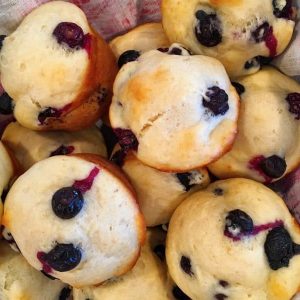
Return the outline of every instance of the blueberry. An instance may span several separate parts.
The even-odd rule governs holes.
[[[292,19],[292,0],[284,0],[286,1],[280,0],[274,0],[272,1],[273,9],[273,14],[278,18]]]
[[[177,173],[176,176],[179,181],[184,188],[186,192],[187,191],[188,191],[195,185],[190,183],[190,178],[191,174],[187,172],[188,173]]]
[[[181,269],[187,274],[190,276],[193,276],[194,274],[192,270],[191,262],[190,258],[186,257],[187,256],[182,256],[180,262]]]
[[[175,299],[180,300],[191,300],[191,298],[190,298],[177,286],[175,286],[174,288],[173,286],[172,293]]]
[[[270,26],[268,22],[265,22],[259,26],[252,32],[252,36],[256,43],[264,42],[269,33],[271,27]]]
[[[60,294],[59,296],[59,300],[66,300],[70,297],[71,293],[71,289],[68,287],[66,287],[62,289]]]
[[[118,60],[118,65],[120,69],[123,65],[124,65],[130,62],[134,61],[138,59],[140,55],[140,52],[135,50],[128,50],[121,54]]]
[[[282,158],[276,155],[272,155],[274,156],[271,156],[262,160],[260,164],[260,167],[264,173],[268,176],[272,178],[278,178],[282,176],[285,172],[287,167],[286,161]]]
[[[268,234],[264,245],[264,249],[268,260],[269,265],[272,270],[277,270],[283,267],[288,267],[290,259],[295,255],[295,246],[288,231],[282,226],[272,229]]]
[[[238,94],[241,95],[245,92],[245,87],[241,84],[237,82],[232,82],[232,84],[235,88]]]
[[[196,17],[198,21],[196,26],[195,29],[195,34],[198,41],[204,46],[209,47],[213,47],[217,45],[222,42],[222,36],[221,23],[219,19],[215,13],[207,14],[204,10],[200,10],[196,12]]]
[[[63,43],[67,44],[70,48],[75,48],[80,47],[78,48],[83,48],[84,44],[84,34],[82,28],[77,25],[77,24],[70,22],[60,22],[56,27],[53,32],[53,34],[56,38],[59,44]]]
[[[111,161],[120,167],[122,167],[124,163],[125,157],[126,159],[126,151],[123,150],[123,149],[119,149],[121,150],[116,151],[112,156],[110,159],[110,161]]]
[[[13,101],[11,97],[5,92],[0,96],[0,114],[9,115],[7,114],[12,114],[13,110]]]
[[[287,103],[288,101],[289,107],[289,112],[292,112],[290,113],[295,114],[295,118],[296,120],[300,120],[300,93],[296,93],[296,92],[294,93],[290,93],[286,98]]]
[[[73,269],[80,263],[82,255],[80,249],[76,248],[75,248],[73,244],[60,244],[58,243],[50,252],[46,253],[44,253],[43,258],[44,261],[53,269],[59,272],[65,272],[69,271]]]
[[[227,288],[229,285],[229,283],[227,281],[221,280],[220,279],[219,283],[223,288]]]
[[[39,123],[43,125],[44,124],[46,119],[52,117],[56,118],[60,116],[60,114],[59,110],[55,109],[56,108],[47,107],[39,113],[38,118]]]
[[[0,51],[3,45],[3,42],[6,37],[6,35],[0,35]]]
[[[182,55],[182,49],[174,47],[174,48],[171,49],[169,53],[169,54],[174,55]]]
[[[220,300],[224,300],[229,297],[224,294],[218,293],[220,294],[216,294],[215,297],[215,299]]]
[[[84,200],[81,191],[73,187],[64,187],[55,192],[55,193],[52,198],[52,208],[55,215],[62,219],[70,219],[76,216],[81,210],[83,206],[84,202]]]
[[[204,107],[208,108],[215,116],[220,115],[224,115],[229,109],[228,100],[228,96],[226,92],[222,89],[216,86],[212,86],[214,87],[209,88],[207,92],[206,93],[206,97],[203,97],[202,103]]]
[[[154,247],[156,248],[153,249],[154,253],[158,256],[161,261],[164,261],[165,259],[165,245],[161,244],[158,245]]]
[[[224,194],[224,190],[220,188],[215,188],[213,192],[216,196],[222,196]]]
[[[132,131],[128,129],[124,129],[118,128],[116,129],[114,129],[114,134],[115,133],[118,139],[120,145],[124,150],[129,151],[130,149],[135,150],[137,150],[138,146],[138,142],[136,137]]]
[[[238,209],[235,210],[231,211],[230,211],[226,217],[225,232],[226,233],[234,237],[236,237],[240,235],[241,234],[250,234],[253,230],[254,224],[253,226],[253,221],[250,216],[243,211]]]
[[[55,150],[50,153],[49,157],[55,156],[58,155],[64,155],[71,154],[74,150],[75,148],[72,146],[66,146],[62,145],[60,146]]]
[[[169,48],[158,48],[157,50],[161,52],[166,53],[169,51]]]

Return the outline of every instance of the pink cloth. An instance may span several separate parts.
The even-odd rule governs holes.
[[[69,0],[83,9],[92,25],[102,36],[108,40],[118,34],[125,32],[139,24],[151,21],[157,21],[161,19],[160,10],[160,4],[161,0]],[[47,0],[2,0],[0,3],[0,29],[5,31],[1,33],[8,33],[14,29],[22,18],[35,7],[43,3],[48,2]],[[279,193],[285,199],[287,204],[300,223],[300,167],[299,169],[278,182],[271,184],[271,187]],[[294,65],[295,56],[294,52],[299,55],[299,50],[292,52],[292,60],[285,63],[280,62],[283,66],[282,71],[284,69],[288,75],[291,64]],[[0,118],[0,134],[1,128],[8,122]],[[300,40],[297,34],[298,41],[291,46],[297,47]],[[290,75],[299,75],[297,70],[294,72],[290,72]],[[0,85],[0,95],[2,92],[1,83]],[[297,0],[298,4],[300,8],[300,0]],[[284,66],[287,66],[285,70]]]

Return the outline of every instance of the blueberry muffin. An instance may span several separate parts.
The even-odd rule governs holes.
[[[38,300],[42,299],[47,300],[68,300],[65,296],[71,292],[67,285],[58,280],[54,280],[47,277],[30,266],[23,257],[23,256],[11,250],[7,243],[4,241],[0,241],[0,300]]]
[[[124,61],[128,61],[135,56],[147,51],[159,48],[165,48],[169,47],[170,43],[167,38],[163,30],[161,23],[146,23],[135,28],[123,35],[119,36],[112,40],[109,44],[114,54],[119,61],[119,66],[123,65]]]
[[[15,173],[15,167],[11,157],[5,146],[4,146],[2,142],[0,142],[0,175],[1,173],[0,182],[0,224],[3,212],[3,206],[2,202],[4,201],[4,197],[3,197],[9,184]]]
[[[145,219],[147,226],[155,226],[168,223],[173,213],[179,204],[190,194],[198,190],[206,187],[210,181],[208,173],[206,168],[203,168],[183,173],[171,173],[163,172],[147,166],[141,162],[131,153],[124,155],[123,150],[118,150],[113,155],[111,159],[120,165],[123,170],[128,176],[137,193],[138,202]]]
[[[99,284],[110,278],[124,274],[132,268],[138,258],[141,245],[144,239],[145,232],[144,221],[137,206],[135,193],[126,177],[113,165],[100,156],[89,154],[75,154],[68,156],[55,156],[39,162],[18,178],[10,190],[7,196],[4,209],[3,224],[12,235],[24,257],[35,269],[40,270],[75,287],[80,287]]]
[[[162,230],[156,229],[152,229],[147,231],[147,243],[142,247],[140,257],[132,270],[123,276],[111,280],[99,286],[82,289],[73,289],[73,300],[83,300],[87,299],[94,300],[113,300],[117,299],[128,300],[138,299],[149,300],[166,300],[170,299],[169,294],[172,286],[167,274],[167,270],[165,262],[165,234]]]
[[[219,1],[211,0],[207,1],[199,0],[192,0],[188,1],[180,0],[163,0],[162,4],[163,26],[166,33],[171,42],[178,42],[183,44],[190,48],[194,53],[207,55],[219,59],[224,65],[230,77],[235,77],[254,73],[259,70],[261,65],[269,62],[274,57],[282,53],[287,46],[291,39],[295,23],[293,19],[296,11],[292,4],[292,0],[254,0],[250,1],[244,0]]]
[[[176,44],[171,46],[168,52],[154,50],[144,53],[135,61],[129,62],[123,66],[117,76],[114,86],[114,95],[110,110],[110,122],[118,137],[121,147],[133,150],[138,159],[147,165],[163,171],[174,172],[183,172],[202,167],[215,160],[228,151],[232,144],[236,135],[239,99],[235,89],[231,84],[224,68],[220,62],[213,58],[197,55],[191,56],[188,51]]]
[[[166,250],[167,263],[171,276],[181,289],[190,297],[195,300],[200,299],[226,299],[239,300],[243,299],[262,300],[290,300],[298,291],[300,280],[300,237],[299,226],[290,214],[282,199],[264,185],[248,179],[229,179],[222,181],[218,181],[209,186],[206,190],[195,193],[186,199],[178,208],[172,217],[168,230]]]
[[[98,128],[94,127],[74,132],[55,131],[51,132],[43,132],[33,131],[22,126],[18,122],[13,122],[8,125],[5,130],[2,137],[2,141],[11,149],[22,166],[24,170],[28,169],[35,163],[46,158],[57,155],[62,155],[76,153],[88,153],[97,154],[106,157],[107,153],[103,138]]]
[[[108,45],[90,26],[83,12],[76,5],[61,1],[52,1],[37,8],[27,15],[17,29],[3,40],[0,59],[1,82],[6,92],[15,101],[14,115],[18,122],[25,127],[36,130],[53,130],[57,129],[76,130],[91,126],[105,112],[109,104],[113,80],[117,72],[117,68],[114,56]]]
[[[284,75],[275,69],[270,67],[266,67],[257,73],[240,79],[235,85],[237,89],[241,94],[241,104],[240,117],[238,123],[238,134],[231,151],[209,166],[210,171],[219,178],[244,177],[267,183],[277,180],[297,167],[300,162],[300,87],[299,83]]]

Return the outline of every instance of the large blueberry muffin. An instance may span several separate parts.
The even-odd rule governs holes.
[[[206,168],[202,168],[184,173],[173,173],[163,172],[147,166],[140,161],[131,153],[126,154],[121,150],[116,150],[113,154],[111,159],[121,167],[123,171],[127,174],[132,184],[136,191],[139,205],[144,217],[147,226],[155,226],[168,223],[173,213],[179,204],[189,195],[197,190],[205,188],[210,182],[209,176]]]
[[[210,171],[220,178],[240,177],[244,177],[267,183],[277,180],[288,173],[294,170],[300,163],[300,87],[299,83],[284,75],[275,69],[270,67],[265,67],[264,69],[255,74],[242,78],[234,84],[241,95],[241,103],[240,116],[238,122],[238,134],[231,151],[209,166]]]
[[[106,43],[90,26],[83,12],[76,5],[61,1],[51,1],[35,9],[27,15],[17,29],[3,40],[0,58],[1,83],[9,96],[15,101],[14,115],[20,124],[33,130],[52,130],[57,129],[76,130],[91,126],[106,110],[110,100],[112,85],[117,69],[114,55]]]
[[[99,284],[110,278],[124,274],[132,268],[138,258],[141,245],[144,239],[145,232],[144,221],[137,206],[135,193],[126,177],[113,165],[100,156],[89,154],[76,154],[69,156],[55,156],[39,162],[18,178],[11,188],[7,196],[4,209],[3,224],[11,234],[24,257],[34,268],[73,286],[78,287]]]
[[[179,287],[192,299],[240,300],[245,299],[260,300],[264,299],[281,300],[290,300],[298,290],[300,282],[300,235],[299,226],[289,212],[282,199],[269,189],[260,183],[247,179],[229,179],[222,181],[218,181],[209,186],[205,191],[200,191],[187,198],[178,208],[172,217],[168,230],[166,252],[167,262],[170,274]]]
[[[0,300],[42,300],[40,299],[48,300],[67,300],[67,296],[71,291],[67,285],[58,280],[51,279],[33,268],[28,264],[22,255],[11,250],[8,244],[4,241],[0,241]]]
[[[88,153],[97,154],[106,157],[107,153],[103,137],[98,128],[94,127],[74,132],[56,131],[47,132],[33,131],[22,126],[16,122],[11,122],[6,128],[1,139],[12,151],[22,166],[24,171],[30,168],[35,163],[46,158],[57,155],[65,155],[75,153]]]
[[[201,0],[192,0],[188,1],[180,0],[163,0],[162,4],[163,26],[166,33],[171,42],[178,42],[183,44],[190,48],[194,53],[207,55],[219,59],[224,65],[230,76],[234,77],[253,73],[259,70],[261,65],[269,62],[274,57],[282,53],[287,46],[291,39],[295,24],[294,19],[295,11],[292,5],[292,0],[250,0],[235,0],[221,1],[211,0],[207,1]]]
[[[165,300],[172,299],[169,296],[173,286],[167,275],[167,269],[165,261],[165,234],[162,230],[156,229],[152,229],[147,231],[147,241],[141,250],[141,254],[136,264],[132,270],[126,274],[118,278],[113,279],[99,286],[73,290],[73,300],[83,300],[87,299],[94,300],[114,300],[118,299],[127,300],[139,299],[148,300]]]
[[[114,54],[119,61],[119,66],[139,55],[144,52],[155,49],[160,48],[164,49],[169,47],[170,43],[165,34],[162,27],[162,23],[146,23],[135,28],[124,34],[113,39],[109,44]]]
[[[188,51],[176,44],[170,47],[168,52],[154,50],[144,53],[134,61],[129,62],[123,66],[117,76],[114,86],[114,95],[110,110],[110,121],[119,140],[120,145],[127,151],[129,149],[133,150],[138,159],[147,165],[167,172],[181,172],[202,167],[215,160],[228,151],[232,144],[236,135],[239,99],[235,89],[231,84],[224,68],[220,62],[213,58],[197,55],[191,56]]]

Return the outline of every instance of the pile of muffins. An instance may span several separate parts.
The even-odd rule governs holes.
[[[52,1],[42,5],[27,15],[17,29],[10,36],[0,36],[0,72],[4,93],[0,98],[0,114],[13,114],[14,120],[5,129],[0,142],[0,219],[2,225],[0,247],[0,300],[168,300],[291,300],[300,288],[300,228],[283,201],[268,185],[296,169],[300,162],[300,84],[268,64],[285,50],[291,40],[295,24],[296,10],[290,0],[238,1],[162,0],[162,23],[144,24],[107,43],[93,30],[80,8],[67,2]]]

